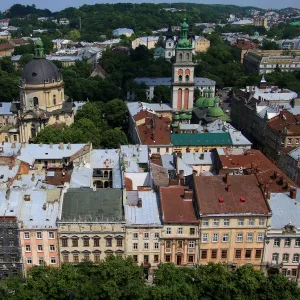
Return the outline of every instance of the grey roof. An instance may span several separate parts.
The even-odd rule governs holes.
[[[75,166],[71,174],[70,187],[76,188],[85,187],[92,187],[93,179],[93,171],[90,167],[86,166]]]
[[[59,81],[61,78],[60,72],[56,65],[50,61],[45,59],[35,59],[26,64],[21,74],[21,78],[28,84],[44,84],[46,80],[47,81],[52,82],[52,80]]]
[[[139,84],[144,83],[148,86],[152,86],[163,85],[171,86],[172,78],[170,77],[158,77],[156,78],[135,78],[135,82]],[[215,81],[208,78],[199,77],[195,77],[194,84],[195,82],[195,86],[215,86],[216,84],[216,82]]]
[[[126,200],[125,209],[125,215],[126,221],[128,225],[147,225],[151,226],[156,225],[161,225],[158,209],[158,201],[156,193],[152,191],[140,191],[135,194],[132,194],[128,202]],[[142,200],[142,207],[137,207],[137,202],[139,198]],[[137,199],[134,199],[134,196],[137,196]]]
[[[79,110],[88,102],[82,101],[75,101],[73,102],[74,106],[74,110],[73,108],[74,114],[75,116],[78,111]]]
[[[196,131],[201,132],[203,131],[203,127],[199,124],[191,124],[179,123],[179,129],[182,130],[198,130]]]
[[[17,187],[25,189],[31,188],[38,189],[57,189],[58,187],[45,183],[46,178],[45,174],[33,174],[24,174],[26,175],[21,175],[21,178],[18,180],[14,180],[12,186],[12,187],[16,188]],[[48,177],[50,173],[51,172],[48,172]]]
[[[111,169],[117,164],[119,164],[119,153],[118,149],[95,149],[92,151],[91,160],[91,167],[92,169],[101,168],[106,168]]]
[[[47,60],[52,61],[70,62],[82,61],[83,59],[84,58],[80,55],[78,56],[66,55],[47,55],[46,58]]]
[[[173,110],[170,104],[163,104],[165,103],[159,104],[155,103],[135,102],[128,102],[127,105],[128,110],[131,116],[135,116],[137,114],[141,111],[148,111],[153,113],[160,112],[173,112]]]
[[[102,223],[111,222],[120,222],[124,221],[122,202],[122,189],[98,189],[94,191],[93,189],[85,188],[75,189],[77,188],[70,188],[64,195],[62,210],[62,216],[61,221],[70,222],[98,222]]]
[[[10,111],[11,107],[11,102],[1,102],[0,105],[0,115],[12,115],[12,112]]]
[[[26,144],[25,148],[21,148],[20,154],[17,158],[21,161],[23,161],[29,164],[29,165],[33,165],[33,164],[35,160],[44,159],[56,159],[56,160],[65,158],[70,157],[76,153],[83,148],[86,144],[71,144],[69,150],[68,144],[64,144],[64,145],[63,149],[58,148],[61,146],[58,144],[53,144],[51,149],[51,145],[47,144]]]
[[[148,146],[146,145],[122,145],[121,148],[121,158],[124,164],[125,168],[124,172],[141,172],[139,164],[148,164],[149,160],[148,150]]]
[[[0,216],[12,216],[17,217],[19,214],[21,197],[22,197],[23,190],[19,189],[10,189],[9,191],[6,189],[0,189]]]
[[[201,153],[200,152],[196,153],[182,153],[182,161],[186,164],[191,166],[196,165],[213,165],[214,163],[214,156],[212,152],[205,152]]]
[[[289,156],[296,160],[298,160],[300,156],[300,147],[298,147],[295,149],[290,152],[289,151]]]
[[[270,201],[268,201],[272,212],[271,223],[271,229],[282,229],[286,225],[290,223],[297,228],[300,229],[300,189],[297,189],[297,195],[295,200],[290,198],[289,193],[271,193]]]
[[[48,197],[48,190],[34,190],[30,189],[28,190],[24,190],[21,201],[22,201],[22,205],[20,205],[20,209],[19,220],[23,222],[22,224],[23,228],[33,229],[34,228],[44,228],[42,229],[56,228],[56,223],[58,215],[59,205],[59,201],[50,201],[52,202],[47,201]],[[24,195],[30,195],[30,201],[24,201]]]
[[[0,156],[15,156],[17,155],[20,148],[21,148],[21,144],[19,143],[3,143],[1,144],[0,145]]]
[[[168,171],[175,170],[174,163],[174,158],[172,154],[164,154],[161,156],[162,162],[163,169],[164,168],[168,170]]]
[[[2,165],[4,166],[0,166],[0,183],[7,183],[9,178],[14,178],[17,174],[19,169],[19,165],[16,165],[11,168],[13,169],[10,169],[10,166],[6,165]]]
[[[184,172],[184,176],[189,176],[193,174],[193,169],[189,164],[185,163],[182,159],[178,158],[177,159],[177,165],[178,171],[182,171]]]

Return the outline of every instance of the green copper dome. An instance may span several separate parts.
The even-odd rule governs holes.
[[[186,21],[186,18],[184,18],[184,22],[181,24],[181,28],[184,29],[188,29],[189,27],[189,26]]]
[[[188,119],[188,115],[184,113],[185,114],[181,114],[180,117],[181,120]]]
[[[202,91],[205,93],[210,93],[210,89],[208,88],[206,88]]]
[[[180,118],[181,117],[177,114],[176,113],[173,119],[174,120],[179,120]]]
[[[207,115],[213,117],[217,118],[223,116],[224,116],[224,114],[223,110],[219,107],[210,107],[208,110],[208,111]]]
[[[217,97],[214,98],[214,103],[216,104],[220,103],[220,99]]]
[[[190,113],[188,116],[187,114],[187,119],[190,120],[192,119],[192,115]]]
[[[188,32],[189,26],[186,21],[186,19],[184,19],[184,21],[181,25],[181,36],[178,42],[176,47],[179,49],[192,49],[192,45],[188,38]]]
[[[195,106],[198,108],[202,108],[203,104],[205,98],[198,98],[195,103]]]
[[[207,108],[210,107],[214,107],[215,105],[214,98],[204,98],[203,105],[203,107]]]

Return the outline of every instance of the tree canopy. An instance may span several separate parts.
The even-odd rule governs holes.
[[[133,262],[131,258],[123,259],[119,257],[110,256],[96,265],[90,262],[84,262],[77,265],[63,264],[61,268],[46,267],[34,267],[30,270],[25,284],[17,278],[3,280],[0,284],[0,292],[1,298],[6,300],[43,299],[63,300],[68,299],[89,300],[93,299],[118,300],[166,300],[170,299],[181,300],[196,300],[200,299],[213,300],[229,300],[233,299],[242,300],[300,300],[300,290],[295,283],[280,275],[274,275],[267,277],[260,271],[256,271],[251,267],[246,265],[234,271],[229,271],[223,264],[210,264],[191,269],[187,268],[179,268],[172,264],[160,264],[157,270],[153,285],[146,284],[142,268]]]

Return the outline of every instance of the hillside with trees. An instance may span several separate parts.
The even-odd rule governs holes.
[[[42,300],[46,299],[61,300],[69,299],[88,300],[98,299],[113,300],[170,300],[195,300],[199,299],[212,300],[290,300],[300,300],[300,290],[295,283],[280,275],[274,275],[267,277],[260,271],[256,271],[251,267],[246,265],[234,271],[229,271],[223,264],[216,264],[202,265],[197,268],[179,268],[172,264],[160,265],[157,271],[152,285],[146,284],[142,267],[134,263],[130,258],[124,259],[112,256],[96,265],[90,262],[86,262],[76,265],[64,264],[60,269],[46,266],[32,268],[25,282],[14,278],[0,281],[0,299],[12,300],[37,299]]]

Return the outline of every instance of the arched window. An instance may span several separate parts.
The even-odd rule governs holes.
[[[171,57],[171,52],[168,53],[169,57]]]
[[[63,100],[63,92],[61,92],[61,103]]]
[[[189,79],[189,75],[186,75],[185,78],[185,79],[188,83]]]
[[[34,106],[38,106],[39,104],[38,98],[36,96],[35,98],[34,96],[33,101]]]
[[[182,82],[182,75],[179,75],[179,82]]]
[[[186,53],[186,60],[189,60],[189,53]]]
[[[181,52],[179,55],[179,59],[182,60],[183,56]]]
[[[53,95],[53,105],[56,105],[56,95]]]

